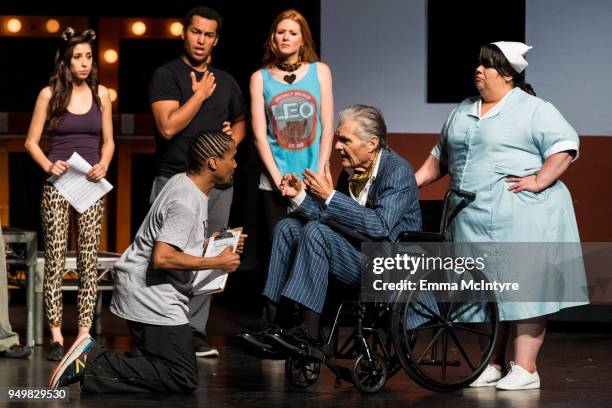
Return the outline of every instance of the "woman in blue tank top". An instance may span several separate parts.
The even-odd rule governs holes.
[[[48,86],[42,89],[37,98],[25,145],[26,149],[35,162],[49,175],[59,177],[68,169],[70,157],[75,151],[92,166],[86,177],[93,183],[104,178],[114,152],[112,129],[112,106],[108,89],[98,83],[96,66],[94,62],[93,45],[96,36],[93,30],[78,32],[69,27],[64,31],[55,59],[55,67]],[[64,353],[62,331],[62,293],[61,289],[68,241],[71,206],[52,183],[44,182],[41,203],[41,220],[45,244],[44,287],[45,308],[52,338],[47,360],[60,361]],[[88,333],[92,322],[97,290],[97,258],[103,218],[104,198],[100,198],[82,214],[74,211],[77,224],[77,260],[79,280],[78,297],[78,334]],[[40,146],[40,140],[44,131],[50,135],[50,150],[46,155]]]
[[[252,123],[256,146],[265,168],[260,177],[259,188],[263,194],[270,235],[278,221],[286,215],[288,202],[280,193],[279,187],[283,174],[294,173],[300,177],[306,167],[322,175],[331,153],[333,138],[333,101],[331,72],[327,65],[319,61],[308,24],[303,16],[295,10],[286,10],[279,14],[273,22],[266,42],[262,68],[251,75],[250,86]]]

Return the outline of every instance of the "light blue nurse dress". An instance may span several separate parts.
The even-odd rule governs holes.
[[[574,158],[578,157],[579,140],[576,132],[553,105],[518,88],[514,88],[495,106],[480,118],[481,98],[477,97],[467,98],[454,109],[445,123],[437,144],[431,152],[450,173],[452,187],[476,193],[476,199],[461,210],[449,227],[450,238],[455,242],[532,243],[580,242],[571,196],[565,185],[559,180],[543,191],[538,193],[524,191],[516,193],[506,189],[510,184],[504,179],[509,176],[523,177],[537,173],[547,157],[555,153],[569,150],[574,151]],[[513,302],[499,302],[500,320],[517,320],[550,314],[563,308],[589,303],[585,301],[553,301],[547,296],[545,301]],[[491,280],[512,281],[512,269],[501,266],[492,276],[487,276]],[[573,275],[579,279],[573,284],[586,286],[584,268]],[[551,288],[541,288],[543,292]]]

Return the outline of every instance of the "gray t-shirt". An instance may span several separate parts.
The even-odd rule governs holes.
[[[188,309],[187,304],[195,275],[193,271],[157,270],[152,268],[151,261],[153,248],[156,241],[167,243],[185,253],[196,256],[202,256],[207,227],[208,197],[183,173],[179,173],[171,178],[156,199],[130,246],[115,264],[115,283],[111,307],[113,313],[127,320],[156,325],[180,325],[188,323]]]

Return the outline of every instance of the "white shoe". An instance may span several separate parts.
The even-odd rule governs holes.
[[[219,356],[219,352],[216,348],[209,345],[205,340],[205,339],[199,336],[194,336],[192,341],[194,348],[196,358],[197,357],[203,357],[214,358]]]
[[[489,364],[486,368],[475,381],[470,384],[469,387],[486,387],[495,386],[501,377],[501,371],[496,368],[496,367]]]
[[[195,350],[195,353],[196,357],[200,357],[215,358],[219,356],[219,352],[216,348],[211,346],[206,343],[203,344],[205,345],[202,345]]]
[[[496,388],[503,390],[515,390],[536,389],[540,388],[540,379],[537,371],[533,373],[530,373],[526,370],[513,362],[510,362],[511,368],[506,376],[497,382]]]

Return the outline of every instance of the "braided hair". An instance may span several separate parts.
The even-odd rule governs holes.
[[[205,130],[191,140],[187,153],[187,173],[194,174],[200,173],[210,157],[222,158],[230,147],[233,140],[231,136],[219,130]]]

